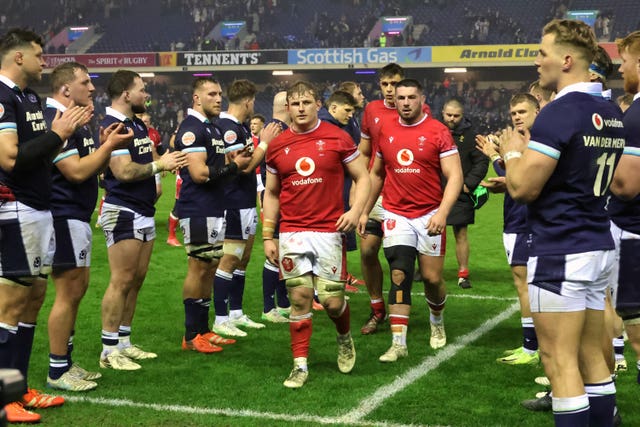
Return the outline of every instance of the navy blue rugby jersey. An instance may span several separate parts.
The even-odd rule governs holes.
[[[54,167],[52,173],[52,185],[51,208],[52,214],[55,218],[74,219],[90,222],[97,200],[98,186],[97,176],[93,176],[80,183],[74,183],[67,180],[58,168]],[[84,157],[94,152],[99,145],[95,143],[90,127],[86,125],[75,132],[64,144],[60,152],[53,161],[55,167],[57,162],[74,155]],[[55,99],[47,98],[44,113],[46,122],[49,127],[59,109],[62,113],[67,109]]]
[[[619,227],[624,230],[636,234],[640,234],[640,195],[628,202],[623,201],[612,195],[607,207],[612,221]],[[628,155],[640,156],[640,94],[636,94],[633,102],[624,115],[623,121],[626,134],[626,142],[623,154]]]
[[[225,149],[220,130],[203,115],[192,109],[188,109],[188,114],[178,128],[174,144],[176,149],[186,154],[191,153],[206,153],[206,165],[219,169],[225,166]],[[180,174],[183,180],[179,198],[176,205],[178,218],[207,217],[224,217],[224,188],[226,180],[215,183],[197,184],[191,178],[187,167],[180,169]]]
[[[41,99],[32,89],[26,87],[23,92],[11,80],[4,76],[0,76],[0,132],[17,132],[19,145],[42,135],[48,130],[44,117]],[[16,200],[36,210],[50,210],[52,157],[40,158],[40,164],[31,170],[19,172],[14,171],[8,172],[0,169],[0,182],[9,187],[15,195]]]
[[[609,219],[605,207],[607,189],[625,144],[625,134],[620,110],[612,103],[602,97],[601,85],[597,83],[578,83],[564,88],[553,101],[544,108],[537,117],[531,130],[531,139],[527,147],[558,160],[554,171],[544,186],[538,198],[529,205],[528,224],[532,235],[530,256],[556,255],[613,249],[614,245],[610,232]]]
[[[225,193],[224,206],[228,209],[256,208],[256,197],[257,181],[255,171],[250,171],[247,173],[239,173],[235,179],[228,183],[225,187]],[[222,134],[225,147],[227,152],[235,151],[246,146],[253,147],[253,142],[250,130],[247,126],[241,123],[233,116],[223,111],[216,123]]]
[[[153,217],[155,212],[156,186],[154,176],[133,182],[122,182],[117,180],[110,168],[106,168],[104,180],[106,191],[105,202],[125,207],[144,216]],[[126,155],[130,155],[133,162],[140,164],[147,164],[153,162],[152,148],[153,144],[148,135],[147,129],[143,122],[137,117],[129,118],[107,106],[106,115],[100,126],[106,128],[114,122],[123,122],[128,129],[133,129],[134,138],[127,148],[113,151],[111,157]]]
[[[266,185],[266,175],[267,171],[266,162],[266,152],[265,155],[263,159],[260,164],[260,173],[262,180],[263,185]],[[284,122],[278,119],[274,118],[272,118],[265,123],[265,126],[272,122],[280,125],[282,132],[283,132],[288,129],[288,125]]]

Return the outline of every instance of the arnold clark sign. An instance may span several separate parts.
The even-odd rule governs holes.
[[[386,64],[392,62],[401,64],[406,63],[410,63],[431,62],[431,47],[399,47],[395,48],[340,48],[318,49],[301,49],[288,51],[288,64],[293,65],[329,65],[338,64],[342,65],[357,64]]]

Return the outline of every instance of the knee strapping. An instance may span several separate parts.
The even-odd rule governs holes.
[[[223,251],[225,255],[231,255],[237,257],[238,259],[242,259],[246,245],[246,242],[224,242],[223,247]]]
[[[310,273],[300,276],[294,278],[286,279],[286,287],[291,288],[300,287],[313,289],[313,279]]]
[[[319,277],[316,277],[316,286],[318,298],[320,303],[324,303],[328,298],[332,297],[336,297],[343,298],[344,296],[345,283],[343,282],[335,281]]]
[[[366,233],[370,234],[375,235],[382,238],[383,236],[383,231],[381,222],[373,219],[368,219],[365,228]]]
[[[392,278],[391,286],[389,292],[389,304],[411,304],[411,290],[415,265],[416,252],[415,248],[407,246],[392,246],[384,249],[385,255],[389,264],[392,277],[394,269],[404,273],[404,279],[399,283],[395,283]]]
[[[195,258],[201,261],[209,263],[213,260],[219,260],[223,255],[223,250],[222,245],[215,245],[215,246],[207,244],[208,245],[189,245],[187,249],[188,253],[188,256]]]

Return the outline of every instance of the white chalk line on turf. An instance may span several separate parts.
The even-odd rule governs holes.
[[[337,424],[345,422],[335,417],[324,417],[307,414],[301,414],[297,415],[255,411],[246,409],[239,410],[227,408],[209,408],[178,405],[168,405],[136,402],[131,400],[123,399],[93,398],[91,397],[63,395],[65,399],[71,402],[96,404],[114,407],[128,407],[152,410],[159,412],[173,412],[194,415],[193,414],[235,417],[247,417],[251,418],[292,422],[298,422],[307,423],[312,422],[322,424]],[[409,427],[408,425],[395,423],[371,421],[359,420],[355,420],[350,423],[355,426],[388,427]],[[431,427],[429,426],[420,426],[412,423],[411,427]]]
[[[486,300],[509,301],[516,301],[519,299],[516,297],[505,297],[486,295],[462,294],[448,294],[446,298],[451,298],[458,299],[456,298],[465,299],[469,299]],[[414,296],[419,296],[424,297],[424,292],[412,292],[411,295]]]
[[[64,395],[65,399],[71,402],[87,403],[118,407],[132,407],[153,410],[159,412],[173,412],[189,414],[218,415],[233,417],[245,417],[293,422],[313,422],[321,424],[347,424],[357,426],[386,427],[408,427],[408,425],[381,421],[368,421],[362,419],[381,405],[385,400],[404,389],[436,368],[443,362],[454,356],[468,345],[478,339],[508,318],[520,308],[517,301],[499,314],[485,322],[476,329],[459,338],[453,343],[449,344],[433,356],[426,357],[421,364],[409,370],[390,384],[380,387],[371,395],[363,399],[357,407],[340,416],[324,417],[304,413],[298,415],[263,412],[245,409],[238,410],[227,408],[208,408],[178,405],[171,405],[137,402],[125,399],[96,398],[72,395]],[[437,427],[424,425],[411,424],[410,427]]]
[[[361,400],[360,404],[355,408],[338,418],[340,421],[348,424],[357,423],[381,405],[389,398],[423,377],[436,368],[443,362],[448,360],[462,350],[467,346],[478,339],[519,310],[519,303],[517,302],[508,307],[507,309],[496,316],[486,321],[476,329],[460,337],[453,343],[449,344],[434,355],[424,359],[422,363],[412,368],[391,383],[378,388],[375,392]]]

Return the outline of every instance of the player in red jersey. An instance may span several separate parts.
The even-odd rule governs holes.
[[[298,388],[303,386],[308,376],[307,361],[312,329],[312,303],[315,289],[325,310],[336,326],[338,346],[338,368],[343,373],[349,373],[355,364],[356,354],[350,331],[350,308],[344,297],[346,274],[346,254],[341,233],[355,229],[368,197],[370,185],[364,160],[347,134],[334,126],[317,118],[321,103],[317,90],[309,82],[297,82],[287,92],[288,107],[292,120],[291,127],[273,140],[267,153],[267,178],[263,205],[264,211],[263,237],[265,254],[274,265],[280,265],[281,273],[286,282],[291,303],[290,329],[294,366],[284,385],[289,388]],[[355,181],[354,199],[350,210],[345,213],[341,193],[335,190],[343,187],[345,168]],[[273,241],[274,226],[279,216],[280,222],[279,249]]]
[[[416,254],[418,250],[418,263],[423,277],[425,294],[430,310],[431,335],[430,346],[435,349],[444,346],[446,342],[442,313],[446,299],[446,290],[442,275],[444,263],[446,219],[462,187],[463,181],[459,155],[455,144],[447,128],[423,112],[422,107],[425,100],[422,87],[417,80],[406,79],[397,83],[395,97],[399,119],[385,123],[380,132],[376,156],[371,172],[372,189],[365,211],[359,222],[359,228],[363,229],[369,221],[368,213],[373,207],[381,190],[384,221],[384,252],[390,266],[391,286],[389,293],[389,308],[392,337],[392,347],[378,359],[383,362],[395,362],[398,358],[407,356],[406,336],[411,305],[411,290]],[[448,180],[443,191],[441,176]]]
[[[382,208],[381,203],[379,199],[371,211],[366,230],[366,238],[361,239],[361,268],[364,280],[370,297],[371,311],[370,317],[361,329],[361,333],[366,335],[374,333],[386,318],[385,304],[382,291],[383,272],[378,256],[382,238]],[[391,62],[379,71],[379,85],[384,98],[368,103],[364,111],[361,128],[361,140],[358,148],[368,161],[369,169],[373,164],[373,160],[377,149],[378,135],[383,124],[398,120],[398,114],[395,103],[395,92],[396,84],[405,78],[403,67]],[[431,112],[427,104],[423,104],[423,112],[431,117]]]

